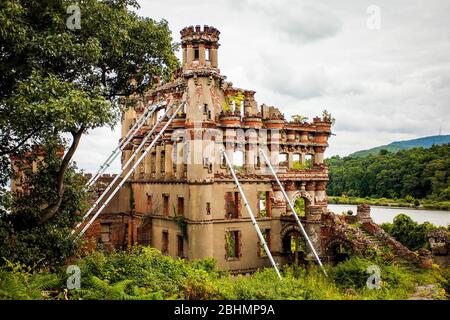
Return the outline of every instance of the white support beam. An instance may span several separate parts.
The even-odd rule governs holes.
[[[165,102],[157,104],[148,107],[146,110],[134,124],[132,127],[123,138],[120,142],[118,146],[113,150],[111,154],[100,167],[96,174],[92,176],[90,180],[85,184],[89,187],[92,186],[105,171],[109,168],[111,164],[117,157],[121,153],[118,151],[123,151],[123,150],[135,136],[136,134],[148,120],[159,107],[165,105]]]
[[[282,193],[286,200],[291,210],[291,212],[294,216],[296,221],[300,228],[303,235],[307,241],[307,242],[313,253],[318,263],[326,276],[327,276],[326,270],[325,269],[316,251],[299,218],[291,201],[286,193],[284,188],[279,179],[270,161],[265,153],[262,149],[258,150],[263,157],[269,168],[276,180],[276,181],[281,189]]]
[[[175,117],[180,109],[184,106],[185,102],[177,107],[172,115],[164,126],[150,144],[145,150],[128,172],[123,178],[119,184],[113,191],[107,199],[98,210],[91,219],[84,227],[77,236],[77,239],[81,237],[105,208],[113,198],[116,194],[142,161],[148,153],[155,145],[157,141],[161,138],[165,131],[172,122]],[[156,124],[154,128],[158,128]],[[167,109],[166,114],[169,111]],[[163,119],[165,116],[160,118]],[[169,109],[173,108],[168,108]]]
[[[268,257],[281,282],[282,278],[281,275],[269,249],[265,239],[261,232],[254,215],[252,210],[248,202],[245,194],[242,188],[236,175],[232,165],[224,149],[221,149],[221,154],[223,155],[226,162],[231,172],[233,178],[242,197],[244,202],[244,205],[248,212],[252,221],[254,227]]]
[[[157,121],[153,127],[146,135],[144,139],[143,139],[138,147],[133,153],[124,165],[121,170],[109,184],[108,186],[94,203],[91,207],[84,215],[82,219],[75,227],[70,234],[74,234],[76,231],[100,203],[103,199],[108,193],[114,185],[120,178],[125,171],[133,161],[137,155],[145,145],[151,137],[157,128],[173,107],[173,105],[168,107],[163,115]]]

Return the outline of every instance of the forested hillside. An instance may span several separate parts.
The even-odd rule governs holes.
[[[432,136],[424,137],[416,139],[401,141],[396,141],[386,145],[376,147],[371,149],[358,151],[353,153],[348,156],[353,157],[363,157],[367,156],[371,154],[376,156],[382,149],[386,150],[390,152],[396,152],[402,150],[409,149],[417,147],[429,148],[435,145],[441,145],[450,143],[450,135],[438,135],[436,136]]]
[[[376,155],[370,155],[366,157],[343,157],[335,156],[326,160],[329,170],[330,181],[328,187],[328,194],[332,196],[339,196],[343,195],[359,197],[392,198],[398,198],[413,197],[417,199],[428,198],[437,201],[450,201],[450,144],[446,144],[429,148],[415,148],[394,153],[382,150]]]

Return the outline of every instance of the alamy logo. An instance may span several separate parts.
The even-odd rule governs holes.
[[[66,286],[67,284],[67,289],[71,290],[74,289],[80,289],[81,287],[81,272],[80,268],[76,265],[71,265],[67,267],[66,274],[70,274],[70,275],[67,279]]]
[[[372,266],[367,267],[366,272],[371,275],[367,278],[366,284],[368,288],[369,289],[380,289],[381,287],[381,270],[379,266],[375,265],[370,265]]]
[[[366,23],[367,28],[371,30],[377,30],[381,29],[381,8],[378,6],[374,5],[370,5],[367,9],[367,14],[369,14],[369,16]]]
[[[76,4],[72,5],[70,5],[67,9],[67,14],[70,14],[66,21],[66,25],[68,29],[73,31],[74,30],[81,29],[81,11],[80,7]]]

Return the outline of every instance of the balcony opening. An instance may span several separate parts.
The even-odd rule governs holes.
[[[303,167],[301,160],[301,154],[297,153],[296,153],[294,154],[293,155],[293,162],[292,169],[296,170],[300,170],[304,168]]]
[[[286,153],[279,153],[278,156],[278,163],[280,167],[284,167],[287,168],[288,166],[288,154]]]
[[[313,168],[313,155],[311,154],[307,154],[305,157],[305,168],[309,169]]]
[[[233,168],[237,171],[239,171],[243,170],[244,166],[244,152],[239,150],[235,150],[233,154]]]

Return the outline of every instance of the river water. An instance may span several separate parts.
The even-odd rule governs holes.
[[[413,220],[419,223],[427,221],[437,226],[446,226],[450,224],[450,211],[432,210],[415,209],[407,208],[391,207],[375,206],[371,206],[371,216],[375,223],[392,222],[396,215],[403,213],[409,216]],[[336,213],[348,212],[348,210],[352,210],[355,215],[357,210],[356,205],[333,204],[329,204],[328,209]]]

